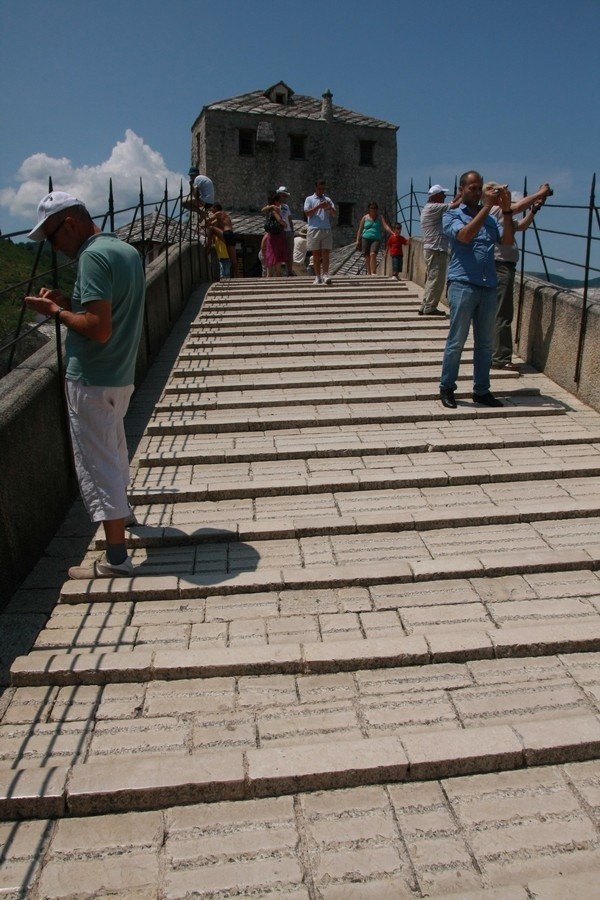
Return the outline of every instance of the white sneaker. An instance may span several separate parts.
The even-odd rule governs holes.
[[[105,552],[102,556],[91,565],[70,567],[68,571],[69,578],[80,580],[84,580],[98,578],[109,578],[132,577],[134,573],[132,561],[129,555],[120,565],[113,565],[108,563]]]
[[[329,274],[324,274],[322,281],[323,284],[330,285],[332,284],[332,280]]]
[[[313,282],[314,285],[320,285],[322,282],[320,276],[316,276]]]

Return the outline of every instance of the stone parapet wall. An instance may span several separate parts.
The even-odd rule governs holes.
[[[520,357],[587,404],[600,411],[600,303],[588,303],[586,329],[579,380],[575,381],[582,310],[582,297],[552,284],[528,277],[524,278],[521,306],[519,306],[520,280],[517,275],[515,290],[515,312],[512,335],[516,335],[519,322],[519,339],[515,343],[515,351]],[[422,238],[416,237],[411,240],[406,268],[406,278],[424,287],[426,274]]]
[[[52,340],[0,380],[0,445],[2,449],[2,475],[0,482],[0,607],[6,602],[22,579],[33,566],[51,539],[76,495],[77,487],[73,472],[62,399],[62,386],[59,382],[56,346]],[[141,382],[152,360],[161,347],[195,287],[210,278],[205,253],[198,245],[184,244],[179,265],[179,249],[170,249],[168,281],[162,257],[147,266],[146,314],[136,367],[136,385]]]

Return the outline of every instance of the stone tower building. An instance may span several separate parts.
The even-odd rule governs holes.
[[[358,223],[370,200],[376,200],[386,218],[394,218],[396,206],[396,125],[334,105],[331,92],[326,91],[320,99],[296,94],[282,81],[264,90],[257,90],[205,106],[192,126],[192,163],[214,181],[216,198],[226,209],[243,212],[255,212],[265,205],[268,193],[285,184],[291,194],[290,204],[295,218],[301,218],[304,197],[313,192],[315,179],[323,174],[338,211],[334,234],[335,245],[339,246],[353,241]]]

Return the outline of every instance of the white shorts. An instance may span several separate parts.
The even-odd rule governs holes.
[[[126,518],[130,513],[127,492],[129,481],[129,461],[123,421],[134,389],[133,385],[116,387],[88,386],[76,381],[66,380],[65,385],[75,468],[84,505],[93,522]]]
[[[332,230],[329,228],[313,228],[309,227],[307,231],[307,250],[312,252],[326,250],[332,250],[333,242]]]

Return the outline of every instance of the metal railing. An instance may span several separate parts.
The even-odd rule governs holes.
[[[557,218],[559,223],[568,224],[569,228],[542,227],[537,219],[533,220],[529,229],[533,237],[533,248],[527,241],[527,229],[519,232],[520,270],[521,275],[514,337],[519,338],[523,305],[524,277],[533,276],[554,285],[561,290],[574,291],[582,298],[577,357],[574,381],[579,384],[588,315],[591,304],[600,301],[592,297],[590,281],[600,275],[600,210],[596,201],[596,175],[594,172],[591,181],[588,203],[565,204],[554,201],[547,201],[543,207],[544,213]],[[427,191],[415,191],[412,179],[409,191],[397,199],[398,221],[402,222],[410,236],[420,233],[420,218],[421,210],[427,199]],[[550,272],[552,264],[565,267],[581,276],[576,279],[565,279]],[[556,255],[562,247],[571,248],[570,256]],[[527,177],[523,185],[523,196],[528,194]],[[533,270],[534,260],[543,272]],[[456,195],[458,179],[454,179],[454,191]],[[576,287],[570,281],[580,282]]]
[[[184,242],[197,242],[200,253],[206,246],[205,230],[195,222],[195,217],[184,208],[183,183],[174,197],[169,197],[167,183],[161,199],[148,201],[144,196],[143,183],[140,177],[139,199],[137,205],[120,208],[115,207],[112,179],[109,180],[107,205],[106,213],[92,217],[102,230],[118,231],[120,238],[137,246],[145,270],[150,255],[159,245],[166,276],[166,299],[169,321],[172,317],[169,271],[170,263],[169,251],[176,245],[179,250],[178,256],[180,285],[183,293],[183,259],[181,251]],[[44,283],[59,287],[61,273],[74,267],[75,262],[59,263],[57,255],[52,249],[50,269],[39,270],[44,242],[39,242],[29,279],[8,286],[0,292],[0,299],[23,288],[23,297],[31,294],[35,286]],[[9,353],[6,369],[1,375],[9,373],[14,365],[15,351],[20,342],[47,323],[49,318],[23,331],[26,309],[24,301],[20,309],[17,325],[13,334],[0,344],[0,353]],[[0,239],[10,240],[26,236],[28,230],[2,233]],[[58,366],[62,367],[62,353],[61,334],[59,326],[56,330]],[[128,218],[127,224],[117,229],[118,218]],[[147,313],[145,309],[144,330],[148,337]],[[50,177],[48,191],[54,190]]]

